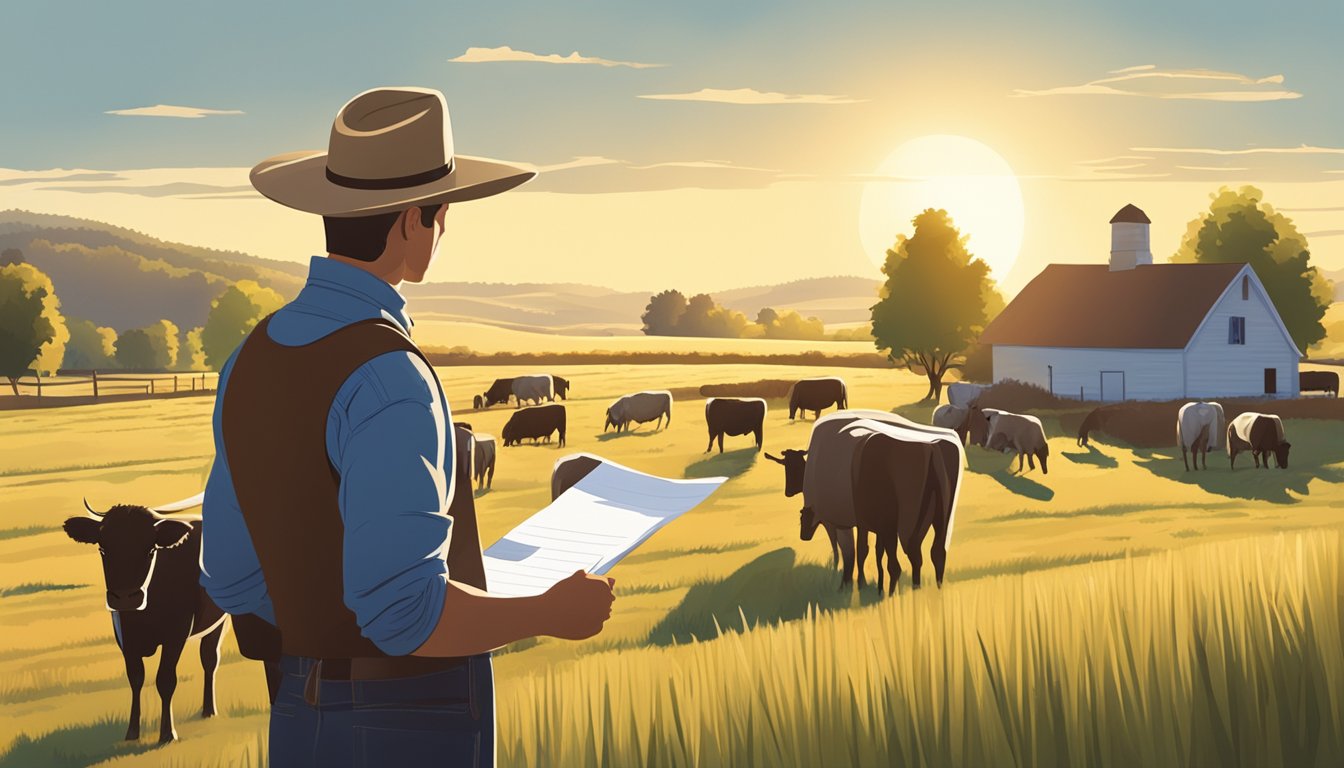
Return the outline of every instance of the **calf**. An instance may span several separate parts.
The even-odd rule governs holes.
[[[188,637],[200,637],[200,658],[204,674],[203,718],[216,715],[214,680],[219,661],[219,647],[224,631],[225,615],[199,586],[200,517],[166,517],[136,505],[117,505],[100,514],[84,503],[92,517],[77,516],[65,520],[64,529],[73,541],[98,545],[105,580],[107,609],[111,611],[115,638],[122,653],[131,690],[131,711],[125,739],[136,740],[140,734],[140,694],[145,675],[143,659],[162,649],[155,683],[161,699],[160,743],[176,740],[171,703],[177,682],[177,664]]]
[[[1248,450],[1252,452],[1256,467],[1268,468],[1270,455],[1273,454],[1279,468],[1287,470],[1290,443],[1284,439],[1284,432],[1282,422],[1279,416],[1252,412],[1245,412],[1228,422],[1226,433],[1228,450],[1231,468],[1235,468],[1235,457],[1240,453]]]
[[[791,387],[789,397],[789,420],[794,420],[798,411],[812,411],[815,419],[820,417],[820,411],[833,405],[837,406],[839,410],[847,410],[847,389],[844,381],[836,377],[801,379]]]
[[[766,400],[759,398],[730,398],[714,397],[706,400],[705,413],[709,437],[709,443],[705,452],[712,450],[715,440],[718,441],[719,453],[723,453],[723,440],[725,435],[734,436],[754,434],[757,450],[762,449],[763,439],[763,424],[767,409]]]
[[[566,406],[559,404],[548,404],[539,406],[524,408],[513,413],[503,428],[502,435],[504,447],[519,445],[523,439],[534,439],[549,438],[552,433],[558,431],[559,446],[564,447],[565,441],[567,416]]]
[[[571,385],[570,381],[562,377],[552,375],[554,387],[554,394],[562,400],[567,400],[567,395]]]

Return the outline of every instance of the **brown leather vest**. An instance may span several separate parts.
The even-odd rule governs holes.
[[[409,337],[392,323],[382,319],[360,321],[304,346],[286,346],[269,339],[269,315],[245,339],[226,384],[221,417],[224,447],[239,504],[260,562],[285,653],[320,658],[382,657],[386,655],[361,633],[354,614],[343,602],[343,525],[338,505],[339,473],[328,459],[325,436],[329,409],[339,389],[360,366],[379,355],[400,350],[425,358]],[[460,429],[455,433],[454,482],[448,562],[451,579],[483,588],[485,583],[470,477],[472,440],[470,432]]]

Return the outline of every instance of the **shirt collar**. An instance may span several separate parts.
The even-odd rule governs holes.
[[[413,321],[406,311],[406,298],[393,286],[363,269],[322,256],[313,256],[310,260],[309,274],[306,285],[337,290],[362,300],[388,314],[408,332],[413,326]]]

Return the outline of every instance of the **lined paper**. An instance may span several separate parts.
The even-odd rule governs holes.
[[[728,479],[724,477],[683,480],[661,478],[604,461],[570,489],[484,551],[483,557],[489,593],[507,596],[539,595],[555,583],[581,569],[601,576],[666,524],[703,502]]]

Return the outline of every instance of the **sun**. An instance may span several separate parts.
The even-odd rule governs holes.
[[[967,247],[971,254],[987,262],[993,278],[1001,282],[1015,264],[1021,248],[1024,228],[1024,205],[1018,178],[1004,158],[984,143],[966,137],[950,135],[930,135],[908,140],[891,153],[874,174],[877,178],[864,186],[860,212],[860,238],[866,254],[879,267],[884,263],[886,250],[893,245],[898,234],[912,235],[912,218],[927,208],[944,208],[962,233],[968,236]]]

